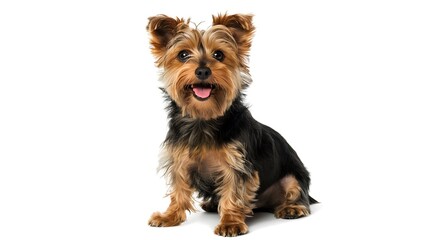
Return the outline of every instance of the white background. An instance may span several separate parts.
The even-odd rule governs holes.
[[[312,175],[311,195],[323,203],[312,206],[313,214],[300,220],[277,220],[270,214],[258,214],[249,221],[250,233],[239,239],[260,239],[269,236],[291,239],[372,239],[381,238],[428,239],[427,220],[428,213],[429,106],[429,9],[427,1],[151,1],[1,1],[0,6],[0,239],[221,239],[212,233],[219,219],[216,214],[192,213],[182,226],[167,228],[152,228],[146,225],[151,212],[165,210],[168,204],[165,181],[156,171],[160,146],[167,130],[167,121],[156,68],[148,47],[147,18],[160,13],[188,18],[203,28],[210,25],[212,13],[253,13],[256,30],[250,64],[254,82],[248,90],[247,102],[255,118],[281,132],[299,154]]]

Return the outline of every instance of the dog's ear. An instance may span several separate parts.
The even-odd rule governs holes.
[[[247,55],[249,50],[250,50],[252,38],[255,30],[255,28],[252,23],[253,15],[238,14],[230,15],[224,14],[220,14],[217,16],[213,15],[213,26],[218,25],[223,25],[227,27],[231,32],[235,40],[239,47],[239,54]]]
[[[150,43],[152,46],[152,52],[155,57],[159,58],[164,55],[168,44],[172,38],[176,35],[178,31],[188,27],[189,20],[185,21],[182,17],[181,19],[177,18],[172,18],[165,15],[156,15],[158,16],[149,17],[149,22],[147,26],[147,30],[150,35]]]

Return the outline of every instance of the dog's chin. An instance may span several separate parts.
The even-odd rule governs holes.
[[[225,100],[224,94],[222,90],[219,86],[212,84],[193,84],[185,87],[182,97],[183,100],[180,106],[183,112],[183,114],[195,119],[199,119],[206,120],[215,119],[223,115],[228,105],[224,102]]]

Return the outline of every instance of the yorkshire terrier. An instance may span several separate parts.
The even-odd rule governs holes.
[[[235,236],[247,233],[246,217],[251,216],[254,210],[261,210],[273,212],[276,218],[291,219],[303,217],[310,214],[310,204],[318,202],[309,196],[310,175],[297,154],[279,133],[254,119],[243,101],[243,92],[252,81],[248,67],[248,57],[255,28],[252,23],[252,15],[235,14],[233,15],[221,14],[213,17],[212,26],[205,31],[190,27],[190,20],[159,15],[150,17],[147,29],[150,36],[151,51],[156,59],[156,64],[161,70],[162,89],[168,104],[169,131],[164,142],[164,156],[160,162],[160,169],[164,170],[169,180],[170,188],[169,195],[171,199],[170,205],[164,213],[154,212],[148,223],[150,226],[163,227],[178,225],[186,220],[186,211],[194,211],[193,200],[193,193],[198,191],[198,197],[202,198],[202,209],[209,212],[219,212],[220,222],[213,231],[220,236]]]

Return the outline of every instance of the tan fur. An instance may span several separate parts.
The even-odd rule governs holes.
[[[231,105],[241,101],[242,92],[251,82],[248,66],[248,56],[255,28],[252,23],[252,15],[233,14],[233,15],[221,14],[213,17],[212,26],[206,31],[190,27],[190,19],[172,18],[162,15],[149,18],[147,29],[150,35],[151,50],[156,59],[156,64],[162,71],[161,80],[172,110],[170,130],[175,129],[168,133],[164,147],[164,155],[159,168],[164,170],[170,184],[169,194],[171,202],[164,213],[156,212],[150,217],[149,226],[172,226],[177,225],[186,220],[186,211],[194,211],[192,195],[196,187],[204,200],[202,208],[210,211],[218,210],[221,220],[215,229],[215,233],[222,236],[235,236],[247,233],[248,229],[244,219],[253,214],[253,209],[257,207],[273,209],[276,217],[283,218],[304,216],[309,214],[309,210],[300,199],[302,191],[298,182],[294,176],[288,176],[270,186],[256,199],[257,192],[260,186],[259,174],[249,160],[243,143],[235,139],[235,134],[231,134],[231,138],[219,140],[222,118]],[[232,128],[237,127],[232,123],[235,119],[229,116],[227,126]],[[253,147],[247,149],[253,152]]]
[[[175,226],[186,220],[186,211],[194,211],[194,208],[192,204],[192,194],[194,191],[189,184],[190,182],[187,170],[187,164],[192,163],[189,159],[189,153],[186,148],[167,148],[168,156],[172,159],[172,163],[169,173],[169,177],[171,178],[170,193],[171,202],[164,214],[157,212],[152,215],[149,221],[149,225],[154,226]]]
[[[179,18],[174,19],[169,17],[165,15],[159,15],[149,18],[149,23],[147,27],[147,31],[151,34],[150,43],[152,46],[151,50],[153,55],[157,58],[158,67],[160,67],[161,60],[165,53],[167,49],[167,45],[172,37],[176,35],[178,31],[188,28],[189,18],[186,22],[183,18],[179,19]]]
[[[289,175],[281,180],[281,184],[285,190],[286,194],[286,198],[287,202],[292,203],[299,199],[301,190],[301,188],[298,182],[294,176],[293,175]]]
[[[206,31],[193,29],[188,26],[189,20],[168,18],[164,14],[149,19],[148,31],[151,35],[152,54],[157,58],[156,64],[164,69],[161,78],[170,97],[181,107],[183,115],[206,120],[216,118],[223,115],[242,88],[250,83],[249,71],[246,63],[254,28],[251,24],[251,15],[221,15],[213,18],[213,27]],[[194,73],[196,68],[203,62],[212,70],[212,74],[206,82],[217,85],[210,98],[202,103],[194,98],[191,91],[186,86],[199,82]],[[190,52],[191,56],[186,63],[186,66],[176,58],[181,50],[186,50]],[[213,58],[212,53],[218,50],[224,51],[225,59],[221,64]],[[242,25],[237,23],[243,21]]]
[[[248,229],[244,222],[246,216],[252,215],[252,210],[254,207],[256,192],[259,187],[259,178],[257,172],[253,173],[248,181],[243,181],[243,179],[237,172],[244,174],[248,172],[244,164],[244,149],[240,142],[234,142],[221,147],[205,146],[195,149],[190,149],[186,146],[166,146],[167,157],[171,162],[171,166],[167,166],[167,176],[171,178],[171,204],[164,214],[156,213],[150,219],[149,224],[153,226],[170,226],[179,224],[186,219],[185,211],[194,209],[192,203],[191,195],[194,190],[188,185],[189,181],[188,170],[191,166],[196,166],[201,174],[206,174],[208,178],[212,178],[220,186],[216,190],[220,196],[219,209],[221,220],[217,229],[223,229],[232,222],[245,224],[237,229]]]
[[[254,203],[257,189],[259,188],[259,178],[257,172],[254,173],[249,181],[243,183],[243,181],[237,178],[238,176],[234,174],[224,179],[225,184],[221,191],[221,199],[219,205],[219,211],[221,218],[220,222],[215,229],[216,234],[224,236],[236,236],[239,234],[244,234],[248,232],[248,228],[245,222],[245,217],[253,214],[252,210],[254,207]]]
[[[296,218],[306,216],[310,214],[309,210],[306,206],[301,204],[297,204],[297,200],[301,198],[301,188],[298,182],[294,176],[290,175],[281,180],[280,184],[284,190],[286,200],[275,209],[274,213],[277,218]]]
[[[246,15],[236,14],[232,15],[220,14],[217,16],[213,16],[213,25],[223,25],[227,27],[235,38],[235,42],[237,43],[241,66],[247,69],[247,56],[249,52],[251,45],[252,38],[255,30],[255,28],[252,23],[253,15]]]

